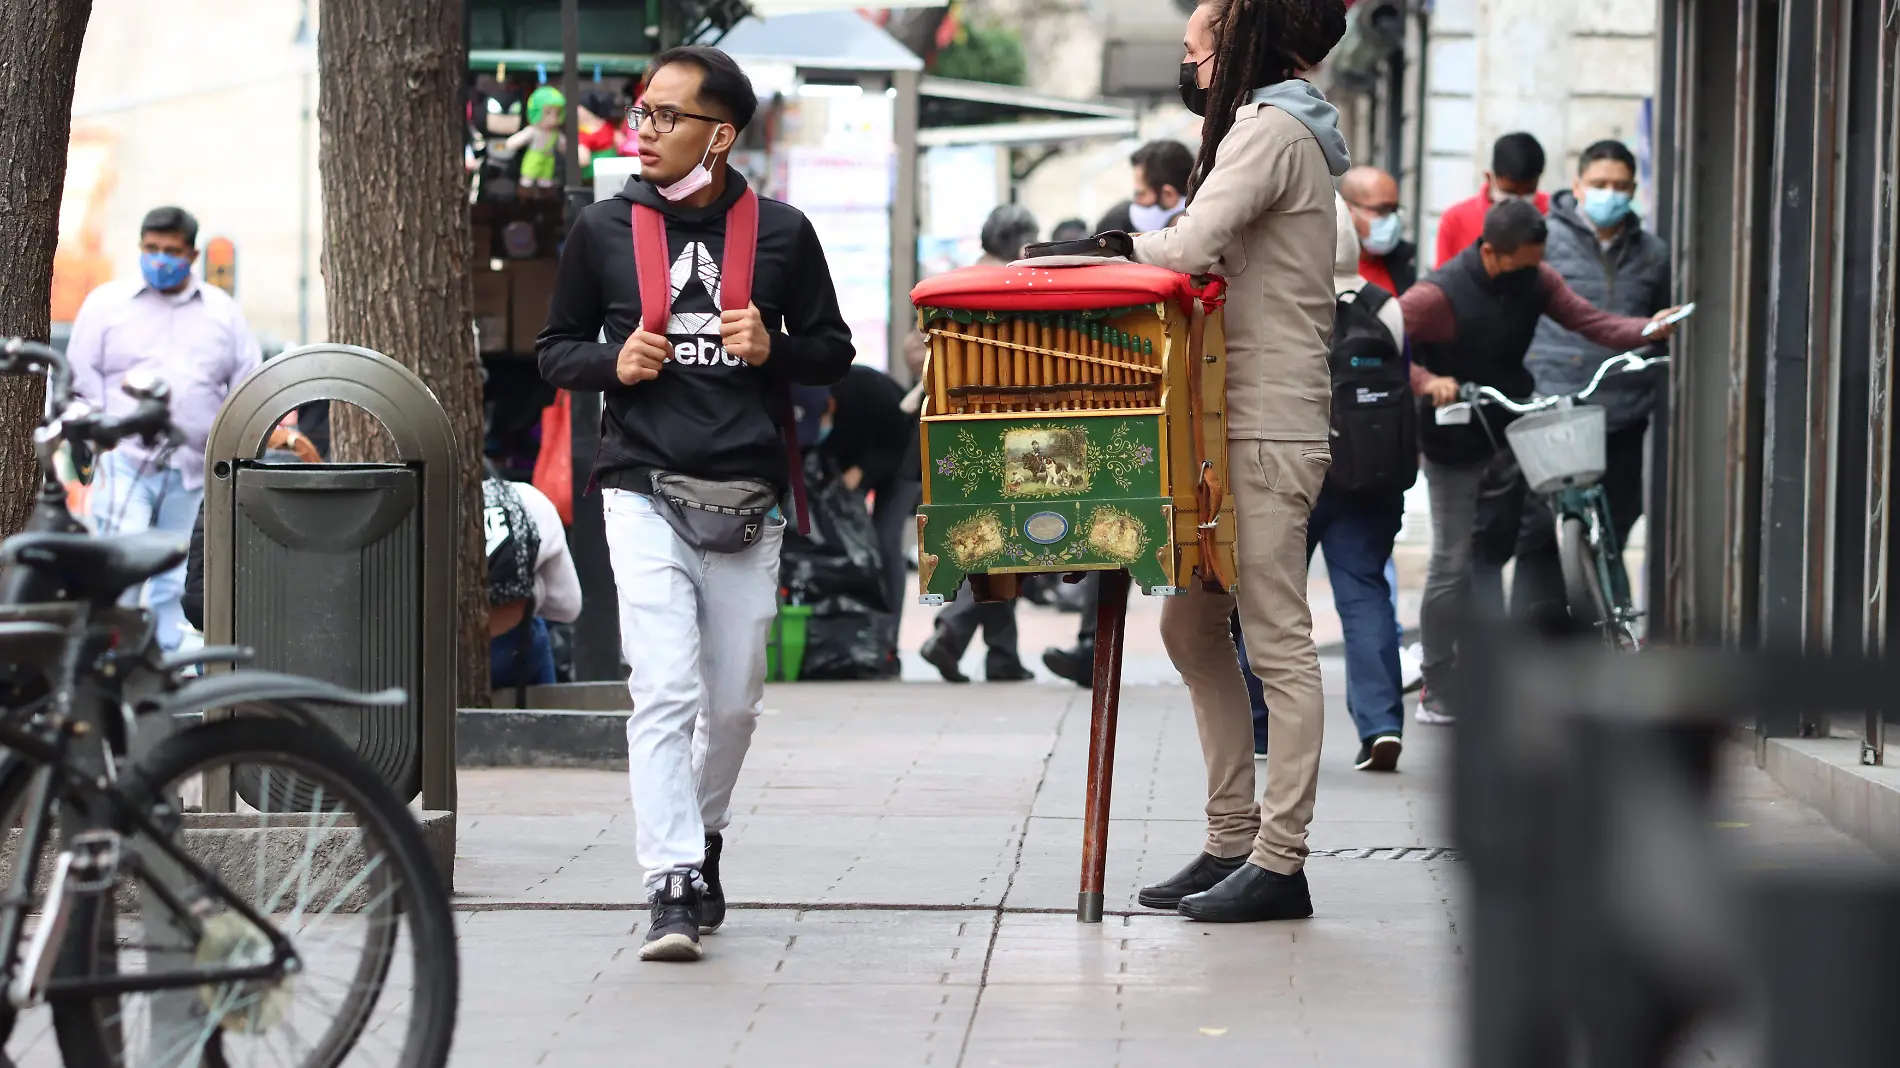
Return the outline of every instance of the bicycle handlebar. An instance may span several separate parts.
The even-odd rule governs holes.
[[[177,442],[183,439],[171,419],[169,386],[150,374],[129,374],[121,390],[138,401],[133,411],[121,417],[110,417],[73,395],[71,365],[60,351],[47,345],[16,337],[0,342],[0,373],[42,373],[46,378],[46,402],[36,437],[43,466],[52,474],[52,453],[61,441],[86,444],[108,450],[132,435],[153,443],[162,438]]]
[[[1626,352],[1607,360],[1599,367],[1587,386],[1575,394],[1536,397],[1528,401],[1518,401],[1492,387],[1467,382],[1459,387],[1460,403],[1445,406],[1441,411],[1457,407],[1461,404],[1466,407],[1482,403],[1494,404],[1520,414],[1526,414],[1551,408],[1570,400],[1582,400],[1591,397],[1609,374],[1632,373],[1669,362],[1669,356],[1643,357],[1634,352]]]

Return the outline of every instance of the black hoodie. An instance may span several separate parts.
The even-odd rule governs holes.
[[[563,389],[604,392],[602,440],[593,469],[600,485],[650,493],[650,472],[659,469],[713,480],[762,479],[785,491],[789,472],[778,425],[784,383],[824,386],[837,382],[853,363],[854,351],[817,235],[803,213],[779,201],[760,197],[758,238],[752,297],[771,336],[770,357],[758,368],[726,354],[719,332],[719,305],[712,291],[724,261],[725,214],[747,186],[742,175],[728,167],[725,192],[711,206],[695,209],[665,201],[652,186],[634,177],[616,197],[586,207],[567,238],[545,330],[537,338],[538,365],[545,380]],[[656,207],[667,219],[673,311],[666,331],[675,353],[655,379],[629,387],[615,374],[619,350],[640,323],[642,311],[631,227],[632,204]]]

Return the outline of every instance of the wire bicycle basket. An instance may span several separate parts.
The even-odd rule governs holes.
[[[1506,436],[1526,481],[1533,492],[1547,494],[1566,487],[1592,485],[1601,478],[1606,468],[1606,410],[1597,405],[1576,405],[1532,413],[1521,417],[1506,427]]]

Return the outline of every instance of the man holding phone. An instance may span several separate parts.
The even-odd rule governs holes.
[[[1659,236],[1646,230],[1633,208],[1637,172],[1635,156],[1621,141],[1604,140],[1590,146],[1581,154],[1575,186],[1551,198],[1546,262],[1572,290],[1597,309],[1619,315],[1651,317],[1672,304],[1668,244]],[[1641,374],[1610,376],[1590,401],[1606,408],[1606,467],[1602,482],[1619,547],[1625,544],[1636,519],[1643,514],[1644,444],[1661,377],[1655,370]],[[1527,499],[1514,555],[1517,562],[1510,596],[1513,615],[1531,620],[1564,615],[1568,607],[1552,515],[1541,499]],[[1526,365],[1540,394],[1556,395],[1581,391],[1604,362],[1625,350],[1601,345],[1546,316],[1539,322]]]
[[[1414,346],[1413,390],[1421,399],[1419,437],[1431,502],[1433,546],[1421,616],[1426,693],[1421,699],[1422,721],[1448,725],[1455,717],[1446,704],[1444,682],[1455,667],[1456,644],[1470,590],[1472,533],[1478,510],[1481,478],[1498,445],[1508,416],[1493,410],[1465,425],[1438,425],[1431,409],[1453,403],[1465,381],[1490,386],[1514,398],[1532,395],[1539,385],[1525,363],[1540,321],[1545,318],[1607,350],[1619,352],[1666,340],[1675,327],[1651,324],[1676,311],[1673,307],[1648,318],[1616,315],[1594,307],[1576,293],[1546,259],[1549,225],[1533,205],[1513,199],[1494,206],[1486,216],[1481,239],[1399,298],[1406,330]]]

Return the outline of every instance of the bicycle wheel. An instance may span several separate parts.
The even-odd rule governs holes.
[[[1591,544],[1584,519],[1574,516],[1563,516],[1560,521],[1559,536],[1559,557],[1571,618],[1581,626],[1590,627],[1598,626],[1611,618],[1606,594],[1601,584],[1595,546]]]
[[[266,978],[101,996],[49,998],[66,1063],[132,1068],[271,1065],[318,1068],[357,1064],[439,1068],[447,1062],[456,1011],[458,974],[454,929],[446,891],[414,819],[367,764],[328,733],[284,719],[240,716],[185,731],[160,743],[123,781],[127,801],[162,817],[176,798],[185,810],[184,850],[215,879],[197,880],[163,855],[149,837],[128,831],[124,845],[140,862],[113,891],[81,898],[66,945],[86,978],[146,976],[270,964],[272,943],[231,901],[237,898],[287,938],[298,956],[298,969]],[[228,773],[236,798],[235,813],[192,816],[193,799],[219,778]],[[182,915],[153,886],[188,906]]]
[[[18,1011],[4,995],[0,993],[0,1063],[25,1068],[52,1068],[62,1063],[54,1034],[52,1015],[45,1006]],[[0,865],[0,886],[9,886],[20,859],[27,794],[35,766],[10,755],[0,755],[0,833],[7,835],[5,863]],[[28,904],[28,919],[21,932],[21,953],[29,945],[39,918],[36,901]],[[46,872],[51,857],[42,856],[40,872]]]

